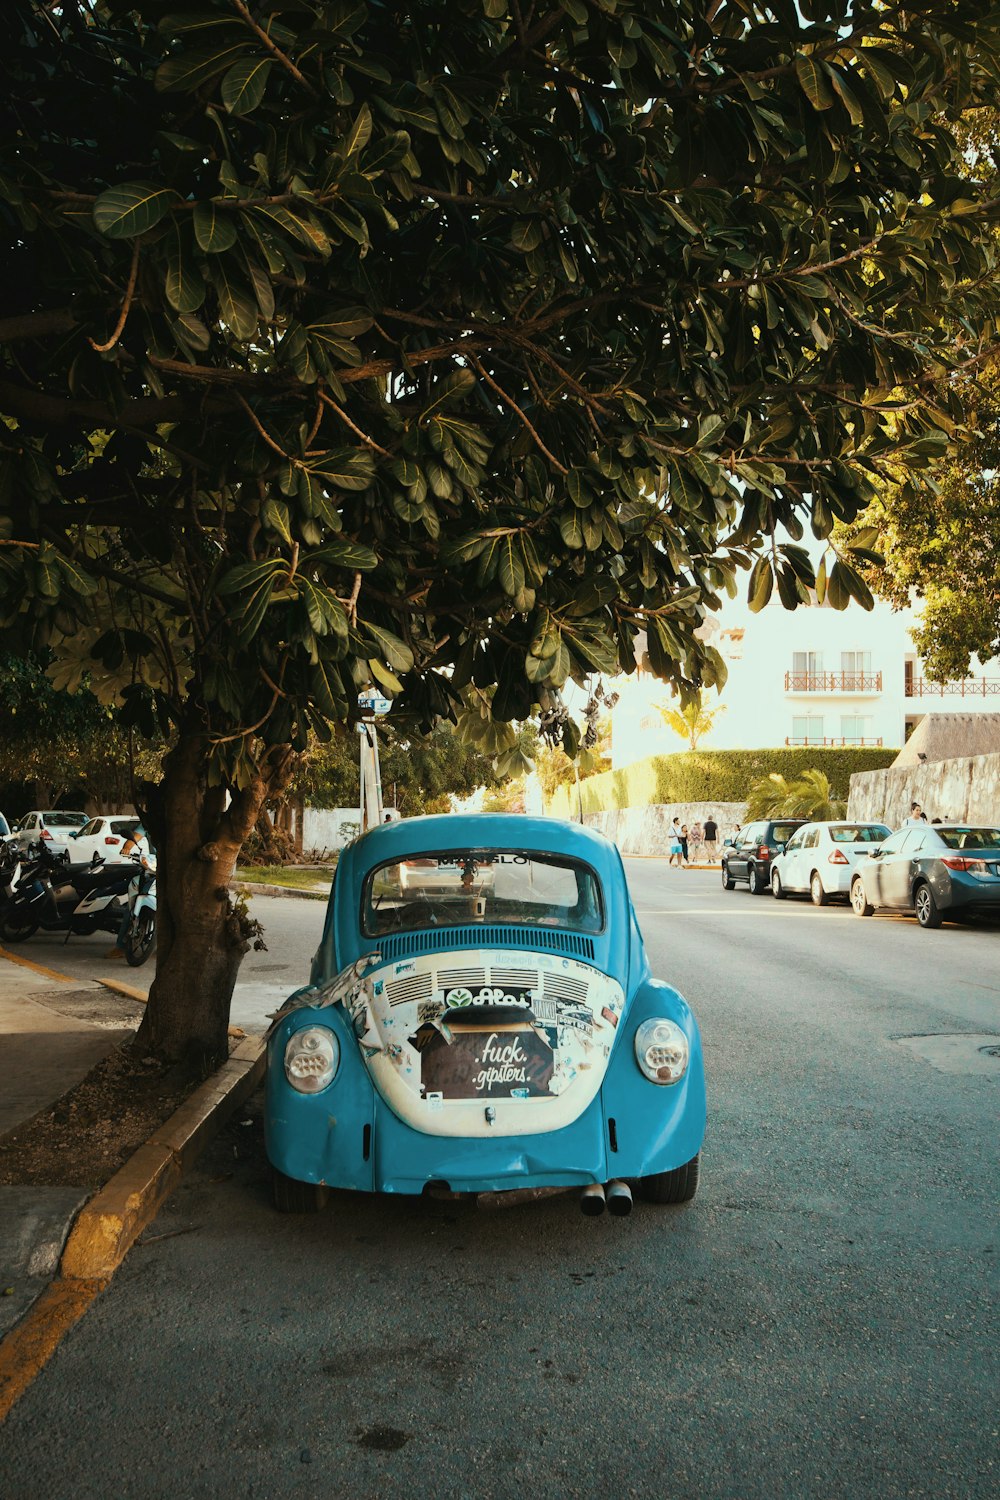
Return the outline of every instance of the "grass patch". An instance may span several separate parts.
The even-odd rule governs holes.
[[[267,884],[316,892],[327,893],[332,879],[333,867],[319,865],[307,868],[287,868],[279,866],[251,866],[240,866],[236,872],[236,879],[253,883]]]

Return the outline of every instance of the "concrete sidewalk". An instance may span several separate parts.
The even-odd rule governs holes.
[[[63,979],[4,954],[0,955],[0,1053],[4,1086],[0,1095],[0,1137],[8,1135],[66,1093],[130,1034],[128,1030],[94,1024],[67,1012],[84,1009],[91,998],[96,1007],[102,988],[99,984]],[[71,1181],[60,1187],[0,1185],[0,1337],[15,1324],[54,1276],[65,1239],[75,1214],[88,1195]]]
[[[99,1292],[205,1144],[262,1077],[263,1043],[260,1036],[247,1037],[214,1076],[204,1082],[97,1193],[73,1180],[73,1162],[66,1161],[67,1183],[56,1186],[0,1185],[0,1421],[72,1325]],[[68,978],[0,947],[0,1138],[8,1137],[76,1085],[134,1031],[122,1022],[129,1008],[110,1004],[109,987],[139,997],[129,986]]]

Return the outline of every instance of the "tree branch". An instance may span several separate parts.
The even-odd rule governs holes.
[[[136,287],[140,248],[140,241],[137,237],[134,243],[130,271],[123,304],[114,330],[107,342],[99,343],[90,337],[88,341],[97,352],[108,352],[118,341],[124,329]]]
[[[568,470],[555,456],[542,440],[536,429],[517,402],[495,381],[475,355],[470,355],[471,362],[486,382],[497,394],[516,414],[530,434],[540,450],[559,472],[566,476]]]
[[[232,0],[233,7],[243,18],[248,27],[256,34],[262,43],[291,75],[312,97],[317,97],[317,90],[304,76],[291,60],[273,41],[267,33],[253,18],[244,0]]]

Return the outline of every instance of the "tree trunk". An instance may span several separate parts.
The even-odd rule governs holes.
[[[203,735],[182,732],[175,749],[165,758],[163,779],[146,817],[157,853],[157,968],[146,1011],[134,1044],[136,1051],[206,1072],[220,1065],[228,1055],[227,1031],[231,1000],[242,957],[259,931],[241,901],[234,901],[229,888],[242,842],[255,823],[266,798],[281,784],[290,760],[286,753],[263,760],[250,785],[234,792],[227,807],[225,787],[209,785],[210,743]]]

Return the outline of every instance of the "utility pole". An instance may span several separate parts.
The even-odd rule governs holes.
[[[382,824],[384,813],[376,722],[377,717],[387,713],[391,707],[391,702],[370,691],[359,695],[359,707],[365,716],[358,724],[359,744],[360,830],[362,834]]]

